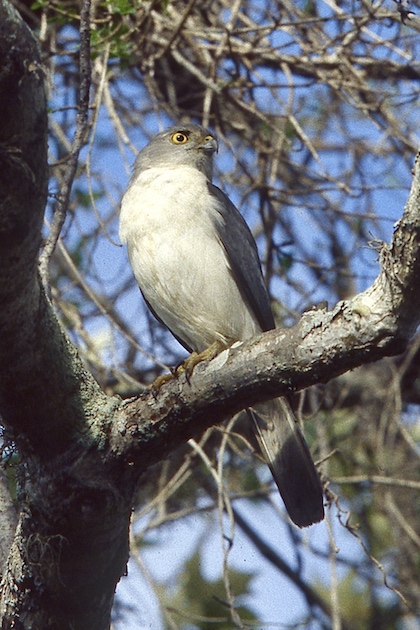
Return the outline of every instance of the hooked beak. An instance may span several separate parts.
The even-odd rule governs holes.
[[[214,153],[218,151],[218,142],[213,136],[207,135],[203,138],[203,141],[200,146],[199,148],[203,150],[204,153],[210,156]]]

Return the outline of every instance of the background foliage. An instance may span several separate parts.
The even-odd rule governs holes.
[[[47,254],[61,224],[57,219],[78,132],[81,150],[67,215],[52,259],[51,288],[54,304],[84,359],[106,391],[128,396],[138,393],[164,369],[183,359],[183,350],[149,314],[138,294],[124,251],[118,245],[118,209],[136,152],[155,133],[175,121],[193,120],[213,127],[221,143],[215,180],[241,209],[257,240],[278,325],[292,325],[302,312],[326,299],[332,305],[370,285],[378,272],[377,243],[389,239],[406,199],[413,160],[419,144],[420,21],[417,7],[386,0],[377,2],[321,0],[151,1],[108,0],[92,2],[90,29],[86,32],[86,2],[40,0],[14,3],[40,39],[50,97],[50,207],[45,232]],[[420,603],[419,352],[419,337],[404,356],[365,367],[295,397],[315,459],[320,460],[330,503],[330,529],[317,525],[308,533],[290,528],[267,473],[253,453],[252,441],[240,419],[206,434],[199,444],[193,442],[146,475],[134,517],[132,550],[161,605],[161,623],[168,628],[282,627],[286,621],[307,628],[417,628]],[[188,547],[173,579],[158,579],[153,553],[147,564],[148,550],[181,526],[209,533]],[[260,595],[252,585],[283,584],[281,574],[289,580],[298,603],[290,616],[287,591],[277,587],[279,618],[259,605]],[[263,556],[267,582],[253,570],[228,569],[239,543],[241,557]],[[77,119],[83,92],[79,71],[91,78],[90,103],[85,123]],[[115,615],[128,623],[129,612],[119,605]],[[262,521],[272,524],[270,547]],[[336,541],[345,546],[354,540],[349,553],[336,548]],[[91,68],[84,55],[90,36]],[[213,535],[214,551],[208,550]]]

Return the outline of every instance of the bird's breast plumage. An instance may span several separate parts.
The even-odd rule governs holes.
[[[227,345],[235,341],[253,336],[259,329],[254,317],[243,300],[232,273],[227,255],[219,236],[223,218],[219,210],[219,200],[210,193],[206,176],[195,168],[181,166],[174,168],[150,168],[139,174],[133,181],[122,202],[120,222],[120,236],[122,241],[127,243],[130,260],[138,283],[145,298],[156,314],[177,337],[189,348],[201,351],[217,340]]]

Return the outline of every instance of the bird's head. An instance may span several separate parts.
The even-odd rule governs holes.
[[[212,181],[213,155],[218,149],[217,139],[212,132],[205,128],[194,124],[173,126],[155,136],[151,141],[138,155],[135,166],[136,175],[149,168],[164,166],[190,166],[196,168],[205,174],[208,180]]]

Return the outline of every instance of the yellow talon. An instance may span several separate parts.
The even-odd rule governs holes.
[[[188,381],[190,376],[191,376],[196,365],[201,362],[212,359],[223,350],[227,347],[220,341],[216,341],[203,351],[199,353],[194,351],[179,365],[176,368],[173,372],[164,374],[157,377],[149,387],[149,389],[155,393],[157,393],[163,385],[173,379],[177,375],[185,373]]]
[[[165,374],[158,376],[148,387],[148,389],[152,391],[153,394],[157,394],[162,386],[163,385],[167,382],[168,382],[174,378],[174,374],[172,373],[165,373]]]
[[[188,377],[191,375],[196,365],[201,362],[212,359],[223,350],[225,349],[225,345],[221,341],[216,341],[203,351],[199,353],[193,351],[187,359],[177,368],[176,372],[181,373],[186,372]]]

